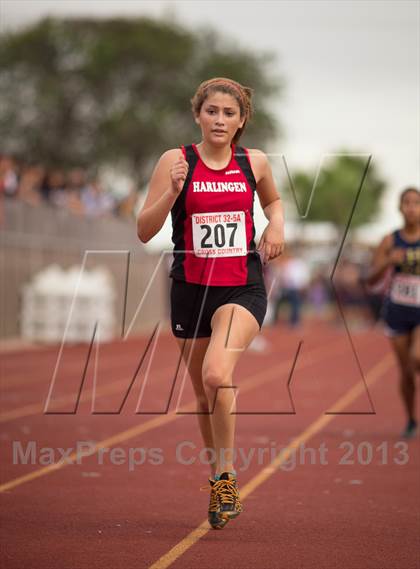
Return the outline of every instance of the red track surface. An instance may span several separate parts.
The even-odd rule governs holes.
[[[236,464],[244,511],[238,519],[229,523],[223,531],[207,530],[208,493],[198,491],[207,481],[208,467],[199,462],[200,439],[196,415],[174,414],[185,368],[180,367],[168,415],[164,411],[180,357],[173,336],[159,336],[140,408],[152,414],[134,414],[149,358],[145,361],[121,414],[92,414],[90,393],[85,394],[76,414],[42,414],[58,354],[58,348],[8,353],[2,357],[1,441],[2,527],[1,559],[3,568],[137,568],[156,567],[219,569],[275,568],[408,569],[420,568],[419,547],[420,478],[419,438],[408,442],[406,450],[398,441],[405,419],[398,393],[397,370],[386,339],[377,331],[354,334],[352,338],[374,407],[372,415],[369,397],[365,390],[354,391],[362,379],[347,335],[325,324],[309,325],[296,333],[280,328],[262,330],[270,345],[266,353],[246,351],[237,367],[233,383],[239,387],[237,412],[259,411],[264,413],[238,415],[236,444],[247,453],[252,447],[268,449],[258,462],[256,454],[247,469],[240,458]],[[137,338],[100,348],[95,411],[116,411],[149,339]],[[163,464],[145,463],[130,471],[128,463],[112,464],[108,451],[99,465],[98,453],[54,470],[38,463],[41,447],[75,449],[76,441],[92,441],[121,449],[119,460],[131,448],[156,449]],[[66,348],[52,395],[51,409],[71,411],[88,352],[85,346]],[[12,441],[19,441],[24,448],[30,440],[37,444],[36,464],[13,464]],[[283,466],[267,470],[271,458],[297,438],[301,445]],[[184,440],[195,444],[198,448],[185,447],[181,457],[197,459],[191,466],[180,464],[175,453]],[[290,385],[293,403],[286,388],[292,363],[300,339],[304,339]],[[83,394],[92,389],[93,358],[88,368]],[[193,401],[192,388],[187,380],[181,407]],[[325,415],[325,411],[346,411],[345,415]],[[308,450],[301,455],[302,444]]]

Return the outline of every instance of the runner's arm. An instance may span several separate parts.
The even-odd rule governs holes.
[[[256,189],[263,212],[269,222],[262,235],[259,243],[257,249],[262,250],[264,254],[262,259],[264,263],[282,254],[285,245],[284,240],[284,214],[282,201],[277,191],[270,164],[267,157],[263,152],[253,149],[250,153],[251,164],[253,169],[257,185]]]
[[[373,285],[381,279],[392,263],[389,254],[392,247],[392,235],[386,235],[382,240],[374,252],[370,270],[369,270],[365,280],[366,284]]]
[[[174,189],[171,181],[170,170],[171,166],[175,163],[178,158],[184,158],[181,149],[171,149],[164,153],[160,158],[154,169],[149,185],[148,193],[145,201],[137,217],[137,234],[139,238],[143,243],[147,242],[157,234],[162,227],[179,194]]]
[[[277,191],[271,167],[266,154],[253,148],[250,153],[253,169],[256,174],[257,188],[256,188],[260,203],[266,218],[271,222],[277,223],[282,226],[284,222],[284,217],[283,206],[281,198]]]

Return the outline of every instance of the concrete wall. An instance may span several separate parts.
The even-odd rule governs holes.
[[[1,321],[0,338],[17,338],[20,334],[21,289],[41,269],[51,264],[57,264],[63,268],[82,264],[86,251],[101,251],[101,253],[87,255],[86,269],[99,265],[107,267],[113,276],[118,296],[116,304],[117,318],[122,323],[126,296],[125,329],[129,324],[157,266],[159,265],[155,278],[139,316],[133,324],[133,331],[143,332],[153,329],[159,319],[167,321],[169,313],[169,284],[167,264],[164,259],[159,266],[160,255],[149,255],[137,237],[134,220],[125,221],[115,218],[87,219],[46,205],[34,206],[7,199],[3,203],[3,219],[0,229],[1,246],[0,253],[1,292],[0,301]],[[129,258],[128,283],[126,278]]]

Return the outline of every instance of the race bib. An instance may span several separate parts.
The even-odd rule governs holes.
[[[192,214],[192,230],[194,253],[197,257],[230,257],[243,256],[247,255],[246,227],[245,222],[245,211],[232,211],[230,212],[217,212]]]
[[[417,275],[397,274],[394,278],[391,289],[390,296],[391,301],[397,304],[400,304],[412,306],[420,306],[420,279]]]

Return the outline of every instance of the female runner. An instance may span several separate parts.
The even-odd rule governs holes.
[[[194,120],[201,128],[202,142],[166,151],[159,159],[151,178],[147,197],[138,217],[138,237],[145,243],[160,230],[170,210],[172,221],[174,250],[171,271],[171,326],[190,375],[196,397],[199,426],[210,463],[212,456],[217,458],[211,463],[209,522],[214,529],[220,529],[242,511],[234,466],[235,395],[232,378],[238,359],[261,329],[267,307],[267,295],[263,278],[262,265],[282,254],[284,246],[283,208],[266,155],[257,149],[250,150],[236,145],[252,113],[251,90],[228,78],[215,78],[201,83],[191,101]],[[253,200],[256,192],[268,222],[256,250],[254,239]]]
[[[410,187],[403,191],[400,197],[400,210],[404,219],[404,227],[385,236],[374,253],[371,270],[367,280],[368,285],[372,285],[379,281],[389,271],[390,283],[382,309],[382,317],[386,325],[385,332],[389,337],[398,362],[400,373],[400,390],[407,415],[407,424],[401,436],[405,438],[411,438],[416,435],[417,423],[415,407],[416,373],[420,372],[420,193],[418,189]]]

